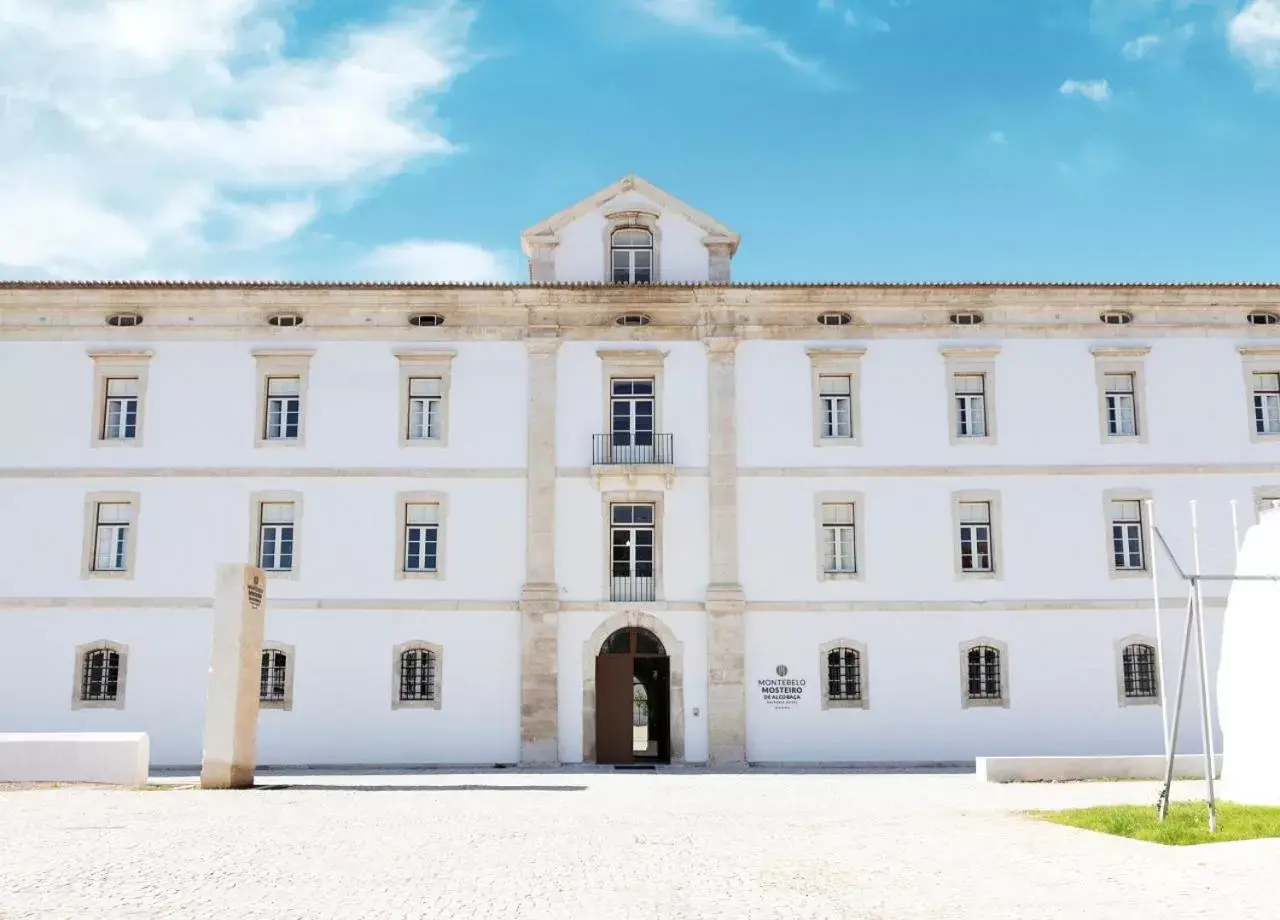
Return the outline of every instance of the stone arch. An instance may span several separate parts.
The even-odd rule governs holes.
[[[595,660],[605,640],[617,630],[628,627],[644,628],[655,634],[665,647],[670,664],[671,750],[671,763],[685,763],[684,693],[683,680],[683,644],[663,621],[648,613],[640,611],[622,611],[605,618],[589,636],[583,646],[583,699],[582,703],[583,763],[594,762],[596,754],[596,711]]]

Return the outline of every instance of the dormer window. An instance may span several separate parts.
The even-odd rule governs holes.
[[[624,284],[646,284],[652,281],[653,253],[653,236],[648,230],[637,228],[621,228],[613,232],[610,239],[611,249],[612,282]]]

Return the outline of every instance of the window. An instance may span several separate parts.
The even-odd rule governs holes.
[[[135,493],[94,493],[86,497],[86,535],[82,577],[131,578],[134,567],[135,533],[140,497]]]
[[[1121,705],[1131,705],[1137,703],[1158,703],[1160,692],[1158,658],[1154,642],[1144,639],[1131,639],[1121,641]]]
[[[452,360],[456,352],[448,349],[403,351],[395,353],[400,365],[400,442],[402,446],[447,446],[447,406]]]
[[[654,249],[653,236],[648,230],[641,228],[620,228],[613,231],[610,238],[612,277],[614,283],[646,284],[653,280],[653,259]]]
[[[859,410],[861,361],[866,349],[856,348],[815,347],[807,349],[811,364],[812,390],[814,402],[813,425],[815,446],[856,446],[860,443]]]
[[[990,502],[979,502],[961,502],[959,509],[959,532],[960,566],[961,571],[967,573],[993,573],[991,511]]]
[[[76,647],[75,654],[73,709],[92,708],[124,709],[127,650],[125,646],[104,639]]]
[[[1008,708],[1009,702],[1007,663],[1007,650],[1006,645],[993,639],[982,637],[961,644],[961,708],[998,707]]]
[[[830,703],[847,702],[861,702],[861,656],[856,649],[845,647],[831,649],[827,654],[826,668],[827,698]]]
[[[983,374],[957,374],[953,381],[955,408],[956,436],[963,438],[982,438],[987,436],[986,413],[985,378]]]
[[[295,657],[293,646],[268,641],[262,648],[260,670],[260,687],[259,704],[261,709],[270,709],[291,710],[293,697],[293,676]]]
[[[292,502],[263,502],[260,507],[258,566],[268,572],[289,572],[293,570],[295,549],[295,509]]]
[[[1097,346],[1090,350],[1094,358],[1100,417],[1100,434],[1102,443],[1146,443],[1146,424],[1143,416],[1144,360],[1151,350],[1145,346]]]
[[[438,440],[440,436],[440,420],[442,404],[442,388],[440,378],[416,377],[409,379],[409,407],[408,440]]]
[[[433,504],[414,503],[406,505],[405,512],[406,521],[404,570],[408,573],[423,572],[436,572],[438,564],[439,535],[438,506]]]
[[[667,352],[648,349],[600,349],[597,354],[603,364],[604,435],[593,440],[593,463],[618,464],[671,464],[673,460],[673,444],[670,436],[661,433],[663,372]]]
[[[994,444],[996,439],[994,379],[995,371],[995,360],[999,350],[992,347],[948,347],[940,349],[944,360],[948,390],[950,429],[949,436],[951,444]]]
[[[824,562],[824,571],[828,574],[857,573],[857,561],[854,512],[856,507],[851,503],[824,503],[822,507]]]
[[[962,311],[960,312],[954,312],[949,315],[949,320],[953,325],[962,326],[973,326],[982,324],[984,320],[983,313],[976,311]]]
[[[94,406],[91,442],[94,446],[137,446],[141,444],[143,414],[149,363],[152,351],[92,351],[88,353],[94,362]]]
[[[655,544],[655,504],[614,503],[609,507],[610,533],[610,600],[628,602],[652,601],[656,599]]]
[[[305,440],[306,418],[306,396],[308,385],[311,350],[258,350],[253,353],[257,361],[258,381],[258,418],[255,442],[258,446],[302,446]]]
[[[1113,572],[1146,572],[1146,551],[1144,543],[1144,529],[1142,500],[1134,499],[1110,500],[1110,517],[1112,568]]]
[[[1133,437],[1138,434],[1134,378],[1133,374],[1104,374],[1104,397],[1106,409],[1106,430],[1108,435],[1114,437]]]
[[[441,647],[428,643],[416,641],[397,646],[393,651],[394,685],[392,709],[411,708],[441,709],[442,653]]]
[[[273,441],[280,440],[297,440],[300,434],[301,416],[301,380],[297,377],[268,377],[267,382],[267,400],[265,414],[265,439]]]
[[[1280,374],[1272,373],[1254,373],[1253,378],[1253,403],[1255,431],[1259,434],[1280,434]]]
[[[1280,314],[1273,311],[1251,311],[1246,316],[1247,322],[1251,325],[1260,325],[1258,326],[1272,325],[1280,323]]]

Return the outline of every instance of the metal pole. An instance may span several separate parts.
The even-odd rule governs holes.
[[[1214,783],[1214,750],[1212,733],[1208,671],[1208,661],[1203,624],[1203,598],[1199,575],[1201,568],[1199,549],[1197,508],[1196,501],[1192,499],[1190,506],[1192,529],[1194,575],[1192,580],[1193,606],[1193,620],[1196,630],[1202,741],[1202,748],[1204,756],[1209,832],[1216,833],[1216,809]]]
[[[1171,726],[1170,747],[1166,760],[1164,783],[1158,802],[1158,817],[1161,822],[1166,818],[1174,772],[1174,762],[1184,695],[1187,666],[1190,649],[1194,595],[1193,591],[1188,591],[1187,610],[1175,701]]]
[[[1155,526],[1152,499],[1145,499],[1148,525],[1148,538],[1154,613],[1155,619],[1155,633],[1159,674],[1160,709],[1165,757],[1170,757],[1171,743],[1167,694],[1163,691],[1166,683],[1164,665],[1165,660],[1162,633],[1160,594],[1158,584]]]

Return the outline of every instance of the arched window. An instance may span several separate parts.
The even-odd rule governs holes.
[[[833,702],[857,701],[861,699],[861,656],[857,650],[847,647],[836,647],[827,653],[827,677],[828,699]]]
[[[127,657],[127,647],[105,640],[99,640],[76,648],[75,692],[73,698],[73,708],[123,708]]]
[[[964,653],[965,681],[965,692],[964,701],[966,706],[995,705],[1007,705],[1006,685],[1004,671],[1004,649],[992,640],[980,639],[966,645]]]
[[[1121,705],[1158,702],[1160,693],[1158,658],[1154,643],[1144,637],[1128,637],[1120,642]]]
[[[272,642],[265,643],[261,655],[260,672],[260,708],[290,710],[292,705],[293,687],[294,653],[293,647]]]
[[[653,264],[653,235],[644,228],[627,227],[614,230],[610,238],[612,281],[618,283],[647,284],[652,280]]]
[[[397,647],[395,651],[396,684],[397,691],[393,698],[393,708],[440,708],[442,653],[440,648],[428,643],[415,641]]]

